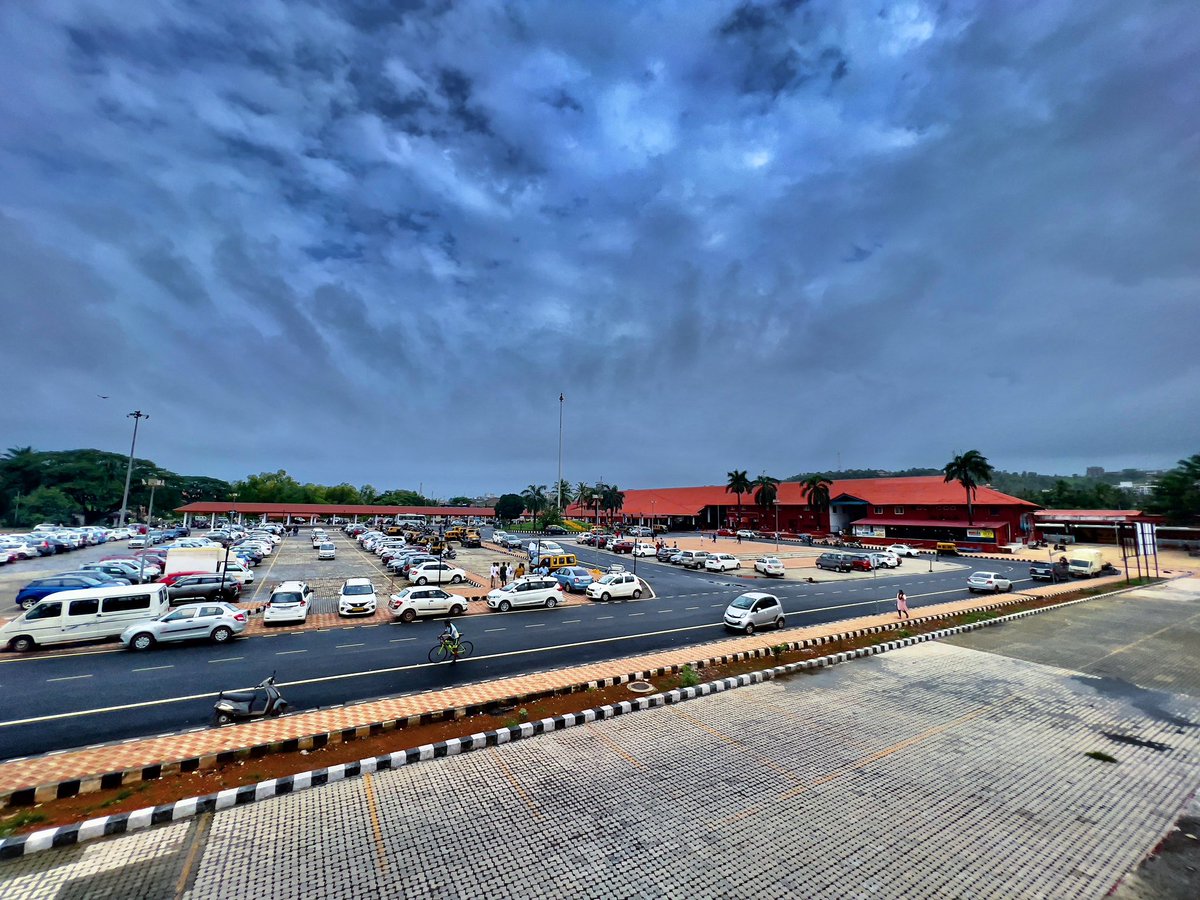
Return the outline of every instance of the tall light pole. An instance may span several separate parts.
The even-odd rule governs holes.
[[[126,416],[134,418],[135,422],[128,463],[118,527],[124,527],[126,520],[128,499],[138,426],[141,419],[150,417],[139,410],[136,410]]]
[[[779,499],[775,499],[773,503],[775,507],[775,522],[776,526],[775,531],[775,536],[776,552],[779,553],[779,507],[780,503]]]
[[[557,496],[558,509],[561,516],[563,508],[562,499],[562,453],[563,431],[563,415],[564,395],[560,392],[559,402],[560,406],[559,428],[558,463]]]

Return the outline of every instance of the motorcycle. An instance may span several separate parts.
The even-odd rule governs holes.
[[[288,704],[275,685],[275,672],[252,689],[241,691],[223,691],[219,693],[218,700],[213,709],[213,724],[218,726],[235,722],[282,715],[288,708]]]
[[[456,559],[457,555],[456,551],[452,547],[447,546],[441,555],[443,559]]]

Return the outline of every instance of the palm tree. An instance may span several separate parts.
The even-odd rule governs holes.
[[[830,509],[830,496],[829,489],[833,483],[820,474],[813,474],[801,482],[801,491],[808,504],[814,511],[818,526],[822,514]]]
[[[749,478],[746,470],[734,470],[727,473],[728,480],[726,488],[726,492],[736,494],[738,499],[738,523],[740,526],[741,520],[742,495],[750,492],[753,485]]]
[[[590,508],[593,501],[593,488],[585,483],[581,482],[576,485],[576,502],[581,510]]]
[[[603,508],[609,512],[609,522],[611,526],[615,513],[622,509],[625,497],[624,492],[620,491],[616,485],[604,485],[601,500]]]
[[[535,518],[541,509],[545,507],[547,501],[546,492],[547,489],[545,485],[534,485],[532,484],[520,493],[525,502],[526,507]]]
[[[763,474],[754,480],[752,487],[756,487],[755,496],[756,503],[765,510],[769,510],[777,498],[779,480]]]
[[[973,508],[972,504],[974,493],[981,482],[986,482],[992,478],[994,471],[986,458],[975,449],[956,456],[943,467],[944,482],[957,481],[966,491],[967,503],[968,526],[973,525]]]

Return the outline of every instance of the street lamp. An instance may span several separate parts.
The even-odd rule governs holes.
[[[779,511],[780,501],[778,498],[773,501],[775,508],[775,547],[777,554],[779,551]]]
[[[128,462],[122,502],[119,518],[118,527],[124,527],[126,522],[128,499],[138,426],[141,419],[150,417],[138,410],[126,415],[135,419],[133,434]]]
[[[143,484],[151,487],[151,493],[147,518],[148,534],[152,527],[152,522],[154,494],[156,487],[165,485],[165,481],[161,479],[153,478],[143,479]],[[145,579],[144,574],[146,556],[144,550],[140,557],[139,576],[139,583],[143,583]]]

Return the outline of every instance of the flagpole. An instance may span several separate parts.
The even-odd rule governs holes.
[[[564,395],[560,392],[559,442],[558,463],[557,495],[558,501],[558,507],[560,515],[563,509],[562,498],[562,447],[563,425],[563,411]]]

